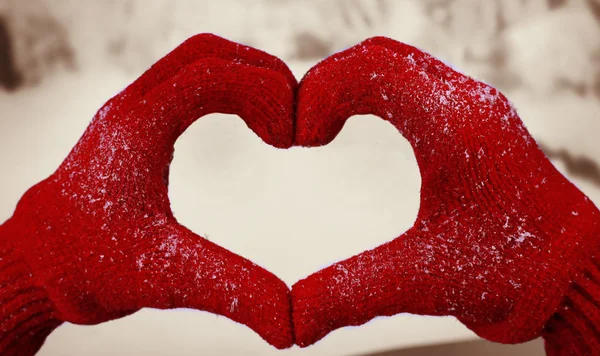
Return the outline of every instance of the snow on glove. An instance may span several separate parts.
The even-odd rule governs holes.
[[[415,225],[399,237],[376,248],[330,266],[295,284],[292,288],[293,316],[297,343],[301,346],[311,345],[333,330],[345,326],[362,324],[377,316],[388,316],[404,312],[429,315],[453,315],[482,338],[504,343],[517,343],[544,336],[548,355],[600,354],[600,309],[599,212],[590,200],[554,168],[528,132],[508,100],[494,88],[456,72],[439,61],[413,47],[383,37],[376,37],[326,59],[311,70],[302,81],[299,87],[296,144],[304,146],[326,145],[338,134],[347,118],[353,115],[374,114],[392,123],[412,145],[422,178],[420,206]]]
[[[286,348],[293,344],[289,292],[288,287],[274,275],[249,261],[195,234],[177,223],[171,211],[167,191],[168,168],[173,156],[175,139],[198,117],[215,112],[239,115],[253,131],[266,142],[277,147],[289,147],[293,141],[293,111],[295,79],[283,62],[265,53],[210,35],[198,35],[188,40],[154,65],[130,86],[110,100],[99,110],[87,130],[62,164],[50,177],[28,190],[18,204],[13,216],[0,227],[0,355],[32,355],[40,348],[48,334],[63,322],[94,324],[125,316],[145,307],[164,309],[186,307],[220,314],[246,325],[275,347]]]

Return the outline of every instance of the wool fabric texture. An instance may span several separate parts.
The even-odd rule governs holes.
[[[393,124],[412,146],[422,178],[420,208],[414,226],[400,236],[380,246],[330,266],[296,283],[292,288],[293,317],[297,344],[303,347],[312,344],[337,328],[365,323],[375,317],[405,313],[454,316],[483,338],[502,343],[520,343],[542,335],[548,355],[600,355],[600,264],[599,258],[600,215],[594,204],[553,166],[527,131],[513,106],[497,89],[459,73],[438,60],[413,47],[383,37],[374,37],[324,60],[308,72],[299,86],[295,145],[318,146],[328,144],[338,133],[351,115],[374,114]]]
[[[263,52],[211,35],[198,35],[188,40],[154,65],[133,83],[103,106],[66,159],[51,176],[28,190],[20,200],[12,217],[0,227],[0,354],[24,356],[36,353],[50,332],[62,323],[95,324],[128,315],[144,307],[163,309],[185,307],[216,313],[246,325],[275,347],[285,348],[293,345],[289,289],[278,277],[251,262],[199,236],[177,223],[171,210],[167,192],[168,168],[173,156],[175,139],[198,117],[215,112],[236,114],[267,143],[280,148],[290,147],[294,138],[293,124],[295,79],[283,62]]]
[[[194,36],[158,62],[99,110],[87,130],[57,171],[25,193],[11,218],[0,227],[0,355],[33,355],[60,323],[95,324],[128,315],[146,306],[161,309],[184,307],[218,313],[248,326],[275,347],[310,346],[337,328],[365,323],[375,317],[405,313],[454,316],[481,337],[501,343],[519,343],[543,336],[548,355],[600,355],[600,306],[599,213],[594,204],[552,165],[528,132],[511,103],[498,90],[466,76],[416,48],[382,37],[374,37],[324,60],[309,71],[299,85],[283,61],[257,50],[207,34]],[[393,124],[413,147],[422,179],[420,209],[414,226],[392,241],[328,267],[296,283],[291,290],[273,274],[180,226],[171,212],[167,193],[169,168],[175,141],[196,118],[215,112],[237,114],[267,143],[279,148],[325,145],[334,139],[351,115],[374,114]]]

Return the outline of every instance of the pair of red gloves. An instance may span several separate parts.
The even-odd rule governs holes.
[[[548,355],[600,355],[600,264],[599,258],[600,215],[592,202],[553,167],[526,130],[509,101],[495,89],[458,73],[434,58],[410,46],[385,38],[372,38],[322,61],[298,83],[286,65],[272,55],[210,35],[197,35],[178,47],[100,109],[89,127],[58,170],[24,194],[13,216],[0,227],[0,355],[33,355],[60,323],[95,324],[132,314],[142,308],[193,308],[220,314],[248,326],[275,347],[308,346],[335,329],[349,325],[360,325],[375,317],[405,312],[430,315],[453,315],[484,339],[512,344],[544,336]],[[371,113],[391,122],[412,145],[422,177],[420,210],[414,226],[399,237],[383,245],[326,268],[296,283],[291,290],[273,274],[178,225],[171,211],[167,192],[169,168],[175,141],[197,117],[216,112],[239,115],[266,143],[280,148],[327,145],[339,132],[348,116]]]

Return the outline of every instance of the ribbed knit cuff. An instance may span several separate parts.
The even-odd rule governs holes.
[[[546,355],[553,356],[576,355],[600,355],[600,269],[596,260],[585,268],[584,272],[575,279],[565,296],[564,302],[548,323],[542,335],[545,341]]]
[[[63,322],[55,318],[53,306],[46,293],[42,288],[35,286],[34,280],[27,266],[17,255],[16,251],[3,245],[3,241],[0,241],[0,355],[7,356],[26,356],[33,355],[40,349],[48,335]],[[4,237],[0,236],[0,240]]]

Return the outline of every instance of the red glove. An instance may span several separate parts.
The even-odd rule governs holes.
[[[293,313],[297,344],[307,347],[333,330],[348,325],[360,325],[377,316],[388,316],[400,313],[454,316],[483,338],[502,343],[519,343],[541,336],[545,337],[548,354],[600,354],[600,265],[598,257],[600,227],[598,210],[589,199],[555,169],[531,137],[508,100],[495,89],[456,72],[437,60],[412,47],[384,38],[373,38],[326,59],[310,71],[299,86],[296,144],[304,146],[326,145],[338,134],[348,117],[361,114],[374,114],[392,123],[409,142],[414,150],[422,178],[420,210],[414,226],[401,236],[381,246],[326,268],[295,284],[292,289]]]
[[[248,326],[276,348],[286,348],[293,344],[289,291],[288,287],[274,275],[249,261],[195,234],[178,224],[171,211],[167,191],[168,168],[172,158],[175,139],[197,118],[215,112],[237,114],[267,143],[277,147],[289,147],[293,140],[293,116],[295,79],[283,62],[265,53],[210,35],[199,35],[190,39],[157,63],[126,89],[104,105],[72,151],[55,173],[26,192],[20,201],[13,216],[0,228],[0,355],[32,355],[39,349],[50,332],[65,321],[78,324],[95,324],[128,315],[144,307],[163,309],[185,307],[217,313]]]

